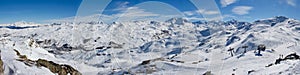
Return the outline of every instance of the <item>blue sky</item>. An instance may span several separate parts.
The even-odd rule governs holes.
[[[71,0],[0,0],[0,23],[11,23],[19,21],[24,21],[41,22],[44,20],[52,19],[61,18],[67,17],[74,16],[77,10],[77,7],[80,5],[81,1]]]
[[[154,19],[160,18],[185,17],[191,20],[221,20],[219,19],[227,20],[234,19],[251,22],[255,20],[268,18],[276,16],[286,16],[291,18],[300,19],[300,14],[298,14],[300,11],[300,0],[214,0],[176,0],[177,1],[171,0],[113,0],[109,2],[102,13],[105,19],[115,19],[121,15],[123,17],[117,19],[124,20],[140,19],[150,16]],[[70,17],[73,17],[80,14],[85,13],[84,16],[96,14],[102,14],[99,12],[99,8],[102,4],[104,6],[103,0],[94,0],[85,5],[84,4],[80,6],[80,3],[85,1],[79,0],[0,0],[0,23],[11,23],[19,21],[25,21],[41,23],[46,22],[50,20],[58,20]],[[200,6],[201,7],[197,7],[192,1],[198,1]],[[86,8],[81,8],[85,6]],[[88,9],[84,11],[83,9]],[[135,18],[129,19],[131,17]]]

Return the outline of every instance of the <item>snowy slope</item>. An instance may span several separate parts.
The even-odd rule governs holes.
[[[14,51],[14,49],[19,51],[22,55],[26,55],[28,59],[34,60],[43,59],[56,63],[70,65],[84,75],[123,74],[161,74],[198,75],[211,71],[212,74],[221,75],[235,74],[239,75],[250,74],[299,74],[300,66],[299,60],[289,60],[267,67],[266,66],[275,62],[281,54],[286,56],[292,53],[299,53],[300,47],[298,46],[300,39],[300,21],[282,16],[259,20],[252,23],[245,22],[241,22],[234,20],[224,22],[220,21],[200,22],[191,23],[182,18],[173,18],[164,22],[148,21],[139,21],[105,24],[100,22],[60,23],[55,23],[46,25],[22,22],[23,23],[8,24],[0,26],[1,58],[4,64],[5,74],[30,75],[38,74],[49,75],[55,74],[45,67],[29,66],[17,60],[19,58]],[[262,56],[257,56],[254,52],[259,44],[264,44],[267,49],[262,52]],[[234,56],[231,57],[228,51],[229,48],[234,48]],[[248,46],[245,54],[242,46]]]

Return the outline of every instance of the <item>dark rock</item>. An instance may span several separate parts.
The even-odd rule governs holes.
[[[57,64],[52,61],[48,61],[43,59],[39,59],[36,61],[36,65],[41,66],[48,68],[51,72],[56,73],[58,73],[58,75],[69,75],[67,74],[74,75],[81,75],[81,73],[72,67],[68,65],[63,64],[61,65]]]
[[[51,72],[56,73],[58,73],[58,75],[81,75],[81,73],[69,65],[63,64],[62,65],[55,63],[52,61],[48,61],[44,59],[39,59],[35,61],[34,60],[26,59],[28,58],[24,55],[21,55],[18,51],[14,49],[15,53],[16,51],[17,57],[18,55],[20,59],[17,59],[18,61],[25,62],[23,63],[29,66],[37,65],[35,66],[39,67],[43,67],[48,68]]]
[[[104,63],[111,63],[111,59],[107,59],[109,60],[104,61]]]
[[[227,41],[225,46],[227,46],[235,42],[240,40],[240,37],[236,36],[232,36],[230,37],[225,41]]]
[[[202,36],[207,36],[211,35],[211,33],[209,29],[206,29],[199,32]]]
[[[275,64],[280,64],[281,61],[290,60],[299,60],[300,58],[300,56],[295,53],[293,53],[288,55],[284,58],[282,58],[276,59]]]
[[[151,60],[147,60],[143,61],[140,65],[143,65],[150,64]]]
[[[11,34],[10,34],[6,33],[1,36],[6,37],[11,36]]]
[[[181,53],[183,49],[181,48],[173,48],[172,51],[167,53],[167,55],[176,54],[180,54]]]
[[[272,63],[266,66],[264,67],[269,67],[275,65]],[[275,61],[275,63],[276,63],[276,62]]]
[[[109,42],[109,45],[113,48],[122,48],[122,44],[118,44],[114,42],[110,41],[112,42]]]
[[[248,75],[253,72],[255,72],[255,70],[250,70],[249,72],[248,70]]]
[[[86,43],[90,41],[92,39],[85,39],[84,38],[83,43]]]
[[[212,75],[211,71],[208,71],[203,74],[204,75]]]
[[[141,51],[145,53],[150,52],[150,51],[149,47],[154,43],[152,42],[148,42],[146,43],[141,46],[140,47]]]
[[[106,47],[104,46],[99,46],[101,47],[97,47],[94,49],[104,49]]]
[[[0,75],[4,75],[4,68],[3,68],[3,62],[1,58],[1,54],[0,54]],[[1,53],[1,52],[0,52]]]

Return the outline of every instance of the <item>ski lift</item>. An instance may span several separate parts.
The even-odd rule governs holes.
[[[232,57],[234,53],[234,48],[231,48],[231,47],[226,51],[229,51],[231,55]]]
[[[260,54],[261,51],[265,51],[266,47],[264,44],[262,44],[258,45],[258,49],[257,47],[258,53],[255,55],[261,56],[261,52]]]
[[[258,46],[258,50],[265,51],[266,47],[265,45],[261,44],[259,45]]]

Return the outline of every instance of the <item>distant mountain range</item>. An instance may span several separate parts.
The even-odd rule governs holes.
[[[183,18],[172,18],[166,21],[143,21],[121,22],[115,22],[108,24],[96,21],[68,22],[60,22],[48,24],[37,24],[24,22],[20,22],[12,24],[6,24],[0,25],[1,60],[3,61],[4,70],[3,74],[8,75],[51,75],[55,74],[88,75],[100,75],[147,74],[164,74],[193,75],[210,74],[223,75],[234,74],[238,75],[255,74],[280,74],[284,75],[291,74],[300,74],[300,64],[298,56],[300,51],[300,21],[282,16],[278,16],[271,18],[258,20],[251,23],[247,22],[241,22],[237,20],[223,21],[204,21],[190,22]],[[267,48],[258,55],[257,51],[258,45],[263,45]],[[232,49],[233,56],[230,55]]]

